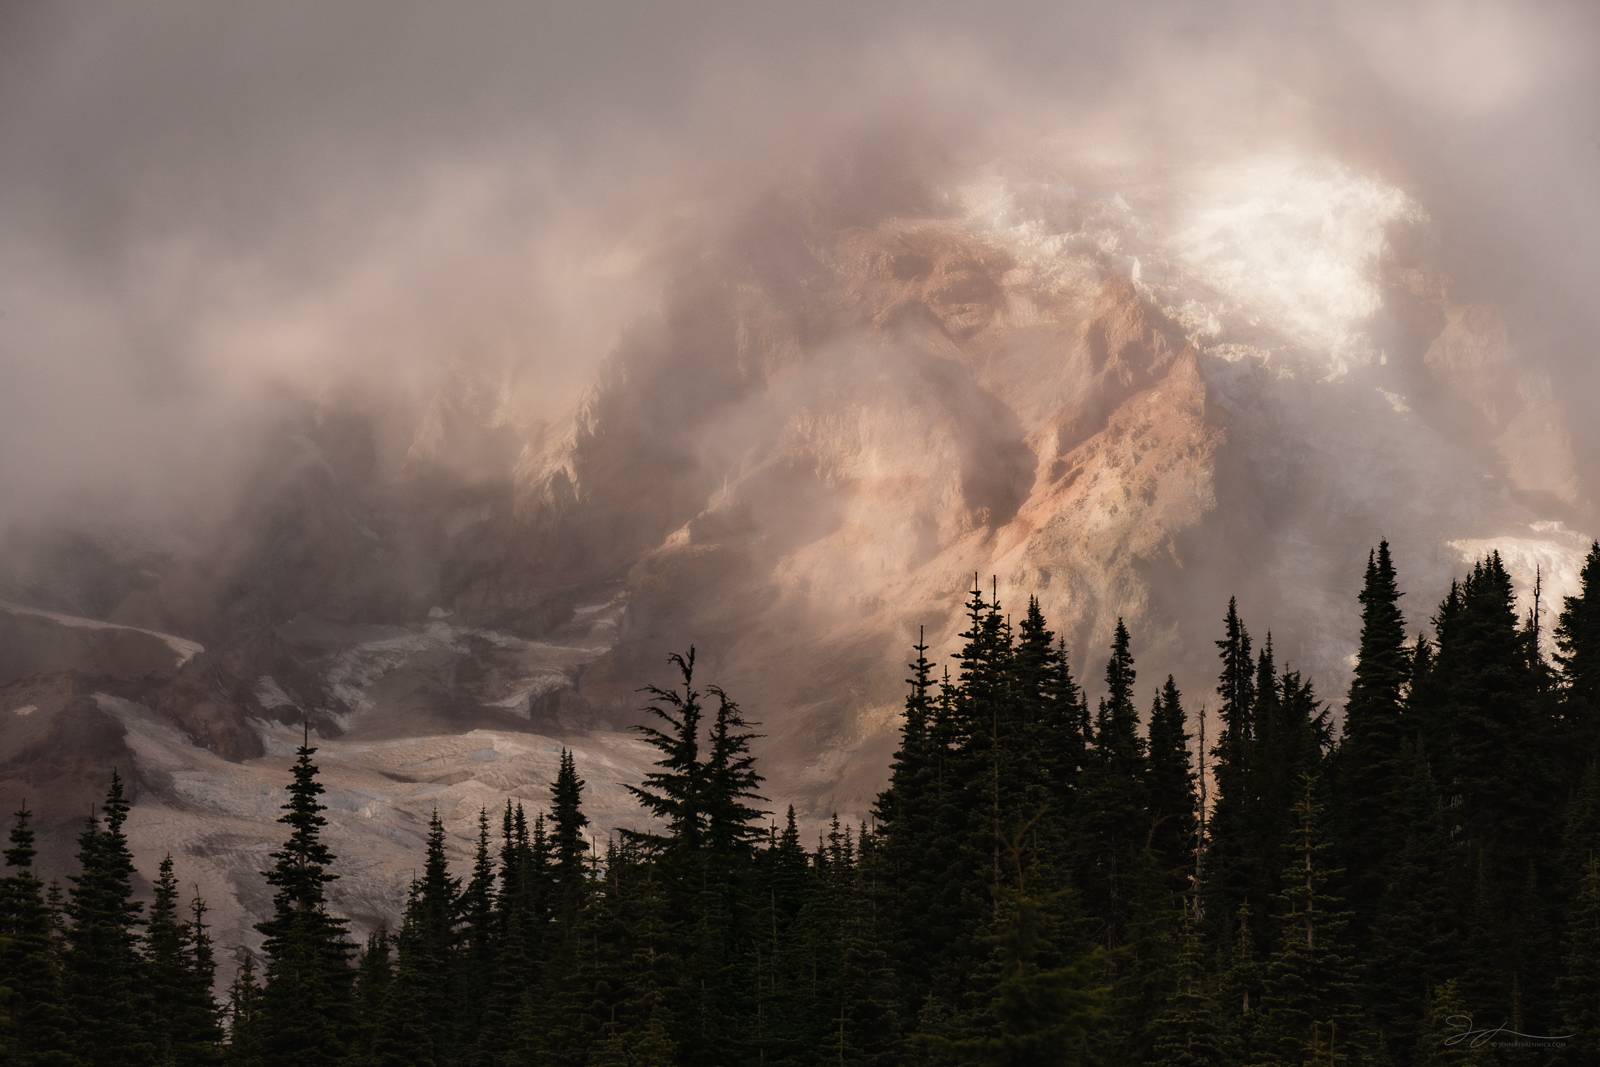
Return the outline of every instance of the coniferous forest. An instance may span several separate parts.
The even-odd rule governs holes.
[[[184,900],[170,858],[141,900],[124,827],[130,808],[118,775],[78,839],[77,870],[60,884],[38,878],[29,811],[15,813],[0,889],[0,1063],[23,1065],[542,1065],[624,1067],[774,1065],[1600,1064],[1600,543],[1546,634],[1537,608],[1520,614],[1507,568],[1492,554],[1456,582],[1428,619],[1406,618],[1388,545],[1370,554],[1360,595],[1361,637],[1342,717],[1228,605],[1219,627],[1217,684],[1201,738],[1200,700],[1136,663],[1136,639],[1119,623],[1103,664],[1072,662],[1033,600],[1016,614],[974,589],[958,657],[945,667],[913,647],[898,752],[870,817],[804,840],[792,813],[768,813],[752,744],[758,733],[731,695],[697,677],[693,651],[672,658],[670,683],[650,687],[641,736],[656,752],[655,770],[631,788],[645,817],[596,852],[589,847],[581,767],[566,753],[541,811],[517,802],[480,814],[471,868],[452,870],[437,814],[403,913],[360,943],[328,899],[341,865],[324,840],[322,790],[309,737],[291,771],[279,846],[262,876],[273,897],[257,955],[239,949],[224,998],[213,997],[219,957],[201,900]]]

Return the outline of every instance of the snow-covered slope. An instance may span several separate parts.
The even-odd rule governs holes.
[[[1564,592],[1593,516],[1547,381],[1528,371],[1492,305],[1462,302],[1431,262],[1427,208],[1381,178],[1328,159],[1267,156],[1207,167],[1134,174],[1066,159],[989,165],[959,181],[888,197],[867,213],[803,182],[756,200],[737,224],[700,227],[688,209],[634,258],[667,277],[654,310],[630,325],[571,417],[548,421],[518,401],[538,391],[497,364],[451,361],[420,408],[376,411],[358,397],[308,397],[216,536],[131,560],[110,553],[52,556],[49,537],[8,561],[0,623],[0,789],[28,793],[58,826],[78,817],[109,762],[130,764],[140,801],[131,827],[145,865],[173,847],[242,935],[266,898],[259,877],[291,748],[304,720],[320,739],[347,908],[374,917],[395,905],[434,804],[457,831],[510,794],[539,805],[562,743],[575,748],[598,828],[637,819],[620,785],[640,775],[646,759],[625,729],[638,718],[640,683],[662,679],[666,652],[697,643],[706,680],[723,683],[761,723],[770,797],[811,817],[863,812],[885,773],[906,650],[921,624],[939,653],[954,647],[962,590],[992,574],[1008,606],[1036,592],[1089,679],[1116,618],[1128,618],[1148,681],[1172,671],[1191,689],[1210,685],[1214,630],[1231,593],[1256,631],[1272,627],[1279,655],[1339,694],[1355,629],[1354,594],[1367,548],[1382,536],[1395,543],[1415,627],[1466,559],[1499,544],[1521,579],[1539,569],[1551,598]]]

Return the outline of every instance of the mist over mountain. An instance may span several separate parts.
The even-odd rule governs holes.
[[[794,802],[808,820],[864,811],[884,780],[906,654],[920,627],[947,654],[974,574],[1010,606],[1035,593],[1091,679],[1119,616],[1141,634],[1140,658],[1205,693],[1227,598],[1337,705],[1356,638],[1354,561],[1382,536],[1396,545],[1416,630],[1464,563],[1498,546],[1519,583],[1570,592],[1596,516],[1592,284],[1598,271],[1596,12],[1585,6],[1309,10],[1269,4],[965,11],[918,5],[755,12],[729,5],[435,8],[289,5],[229,14],[171,2],[76,11],[10,7],[0,21],[0,716],[0,799],[28,795],[48,824],[81,819],[109,762],[124,768],[140,803],[128,830],[141,857],[177,847],[236,941],[267,901],[259,881],[284,764],[306,722],[321,739],[348,912],[370,919],[393,911],[432,807],[457,831],[508,795],[542,797],[563,744],[578,752],[600,830],[637,818],[622,788],[649,758],[627,730],[668,652],[696,643],[705,669],[759,719],[773,806]]]

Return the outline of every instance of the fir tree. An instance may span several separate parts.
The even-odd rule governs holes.
[[[1146,775],[1152,823],[1151,846],[1170,891],[1180,896],[1188,892],[1193,873],[1198,830],[1194,772],[1188,745],[1190,740],[1180,694],[1173,678],[1170,674],[1153,704],[1148,725],[1148,758]]]
[[[150,999],[151,1035],[158,1063],[200,1064],[216,1060],[218,1035],[211,986],[214,970],[208,936],[203,923],[204,905],[195,897],[190,920],[181,919],[178,908],[179,892],[170,853],[159,866],[146,928],[144,995]]]
[[[1338,876],[1328,865],[1328,850],[1320,824],[1323,808],[1318,798],[1315,778],[1303,776],[1300,797],[1295,806],[1296,825],[1290,841],[1278,911],[1279,931],[1278,947],[1266,969],[1261,1030],[1263,1046],[1285,1062],[1362,1062],[1366,1040],[1344,936],[1348,915],[1328,884]]]
[[[4,856],[6,873],[0,880],[0,983],[7,991],[4,1007],[10,1025],[0,1048],[6,1061],[24,1067],[64,1067],[79,1062],[70,1052],[71,1037],[61,1001],[62,979],[50,908],[43,887],[33,869],[36,851],[30,812],[25,802],[15,814]]]
[[[237,952],[237,968],[227,996],[228,1043],[224,1062],[231,1067],[264,1067],[268,1062],[261,987],[257,978],[254,956],[242,948]]]
[[[1134,907],[1133,881],[1145,848],[1151,825],[1145,787],[1143,742],[1138,734],[1133,692],[1136,676],[1128,631],[1119,618],[1105,672],[1107,695],[1100,703],[1096,719],[1094,754],[1086,771],[1076,819],[1084,836],[1078,852],[1084,910],[1101,924],[1101,943],[1111,950],[1123,942]]]
[[[1574,1062],[1600,1062],[1600,857],[1591,857],[1586,865],[1580,889],[1567,918],[1563,972],[1557,983],[1562,1033],[1571,1035],[1571,1050]]]
[[[1362,626],[1355,667],[1347,701],[1339,761],[1339,788],[1343,797],[1340,852],[1348,877],[1354,879],[1348,890],[1360,930],[1364,930],[1385,879],[1387,860],[1395,854],[1399,831],[1393,817],[1399,773],[1398,762],[1404,730],[1402,697],[1414,665],[1405,647],[1405,623],[1399,607],[1400,594],[1387,541],[1369,556],[1363,588],[1358,598],[1362,606]]]
[[[346,936],[344,921],[331,914],[326,899],[326,887],[338,877],[331,869],[334,857],[321,835],[326,825],[321,786],[308,737],[298,751],[288,798],[279,821],[291,831],[283,846],[272,854],[273,866],[263,874],[274,891],[272,916],[257,925],[267,960],[260,1007],[262,1049],[269,1060],[294,1062],[302,1067],[339,1062],[350,1019],[353,949]]]
[[[1580,574],[1580,589],[1576,595],[1566,597],[1554,634],[1557,651],[1555,657],[1563,688],[1563,726],[1572,766],[1580,769],[1600,756],[1600,540],[1591,544]]]
[[[590,849],[583,833],[589,822],[581,807],[582,792],[585,782],[578,776],[574,758],[569,750],[562,748],[557,775],[551,786],[551,803],[553,871],[558,911],[564,922],[572,923],[582,903],[586,885],[585,864]]]
[[[647,849],[681,860],[698,852],[704,830],[703,796],[703,769],[700,757],[701,692],[693,684],[695,649],[691,646],[686,655],[671,654],[669,660],[680,672],[682,690],[647,686],[645,690],[655,701],[645,709],[656,721],[635,727],[660,757],[641,785],[627,787],[642,807],[662,824],[662,832],[629,831],[629,836]]]
[[[1242,904],[1250,902],[1264,882],[1251,832],[1258,822],[1250,757],[1255,734],[1252,718],[1256,701],[1251,639],[1238,611],[1236,600],[1230,599],[1224,622],[1225,636],[1216,642],[1222,664],[1218,687],[1222,731],[1211,754],[1215,799],[1207,823],[1205,901],[1204,914],[1209,917],[1215,942],[1225,943],[1227,929]]]
[[[86,1061],[107,1066],[152,1064],[157,1056],[149,1031],[150,1018],[143,995],[145,968],[137,950],[142,905],[133,899],[134,866],[123,828],[130,808],[120,775],[113,771],[100,818],[92,816],[79,840],[79,874],[73,877],[67,907],[69,921],[66,942],[65,990],[67,1007],[76,1033],[76,1052]]]

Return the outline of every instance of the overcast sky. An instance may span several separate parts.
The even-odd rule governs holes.
[[[862,129],[911,126],[974,153],[998,138],[1050,133],[1123,139],[1150,157],[1198,158],[1284,137],[1321,143],[1409,190],[1436,219],[1447,262],[1467,296],[1499,301],[1512,314],[1524,359],[1560,370],[1580,411],[1600,382],[1594,364],[1600,313],[1600,5],[1581,2],[1034,4],[163,2],[0,4],[0,518],[121,495],[155,512],[184,507],[230,477],[268,397],[349,377],[389,389],[461,355],[533,346],[554,382],[576,377],[606,344],[627,304],[609,285],[610,242],[681,198],[760,188],[788,168],[813,166]]]

